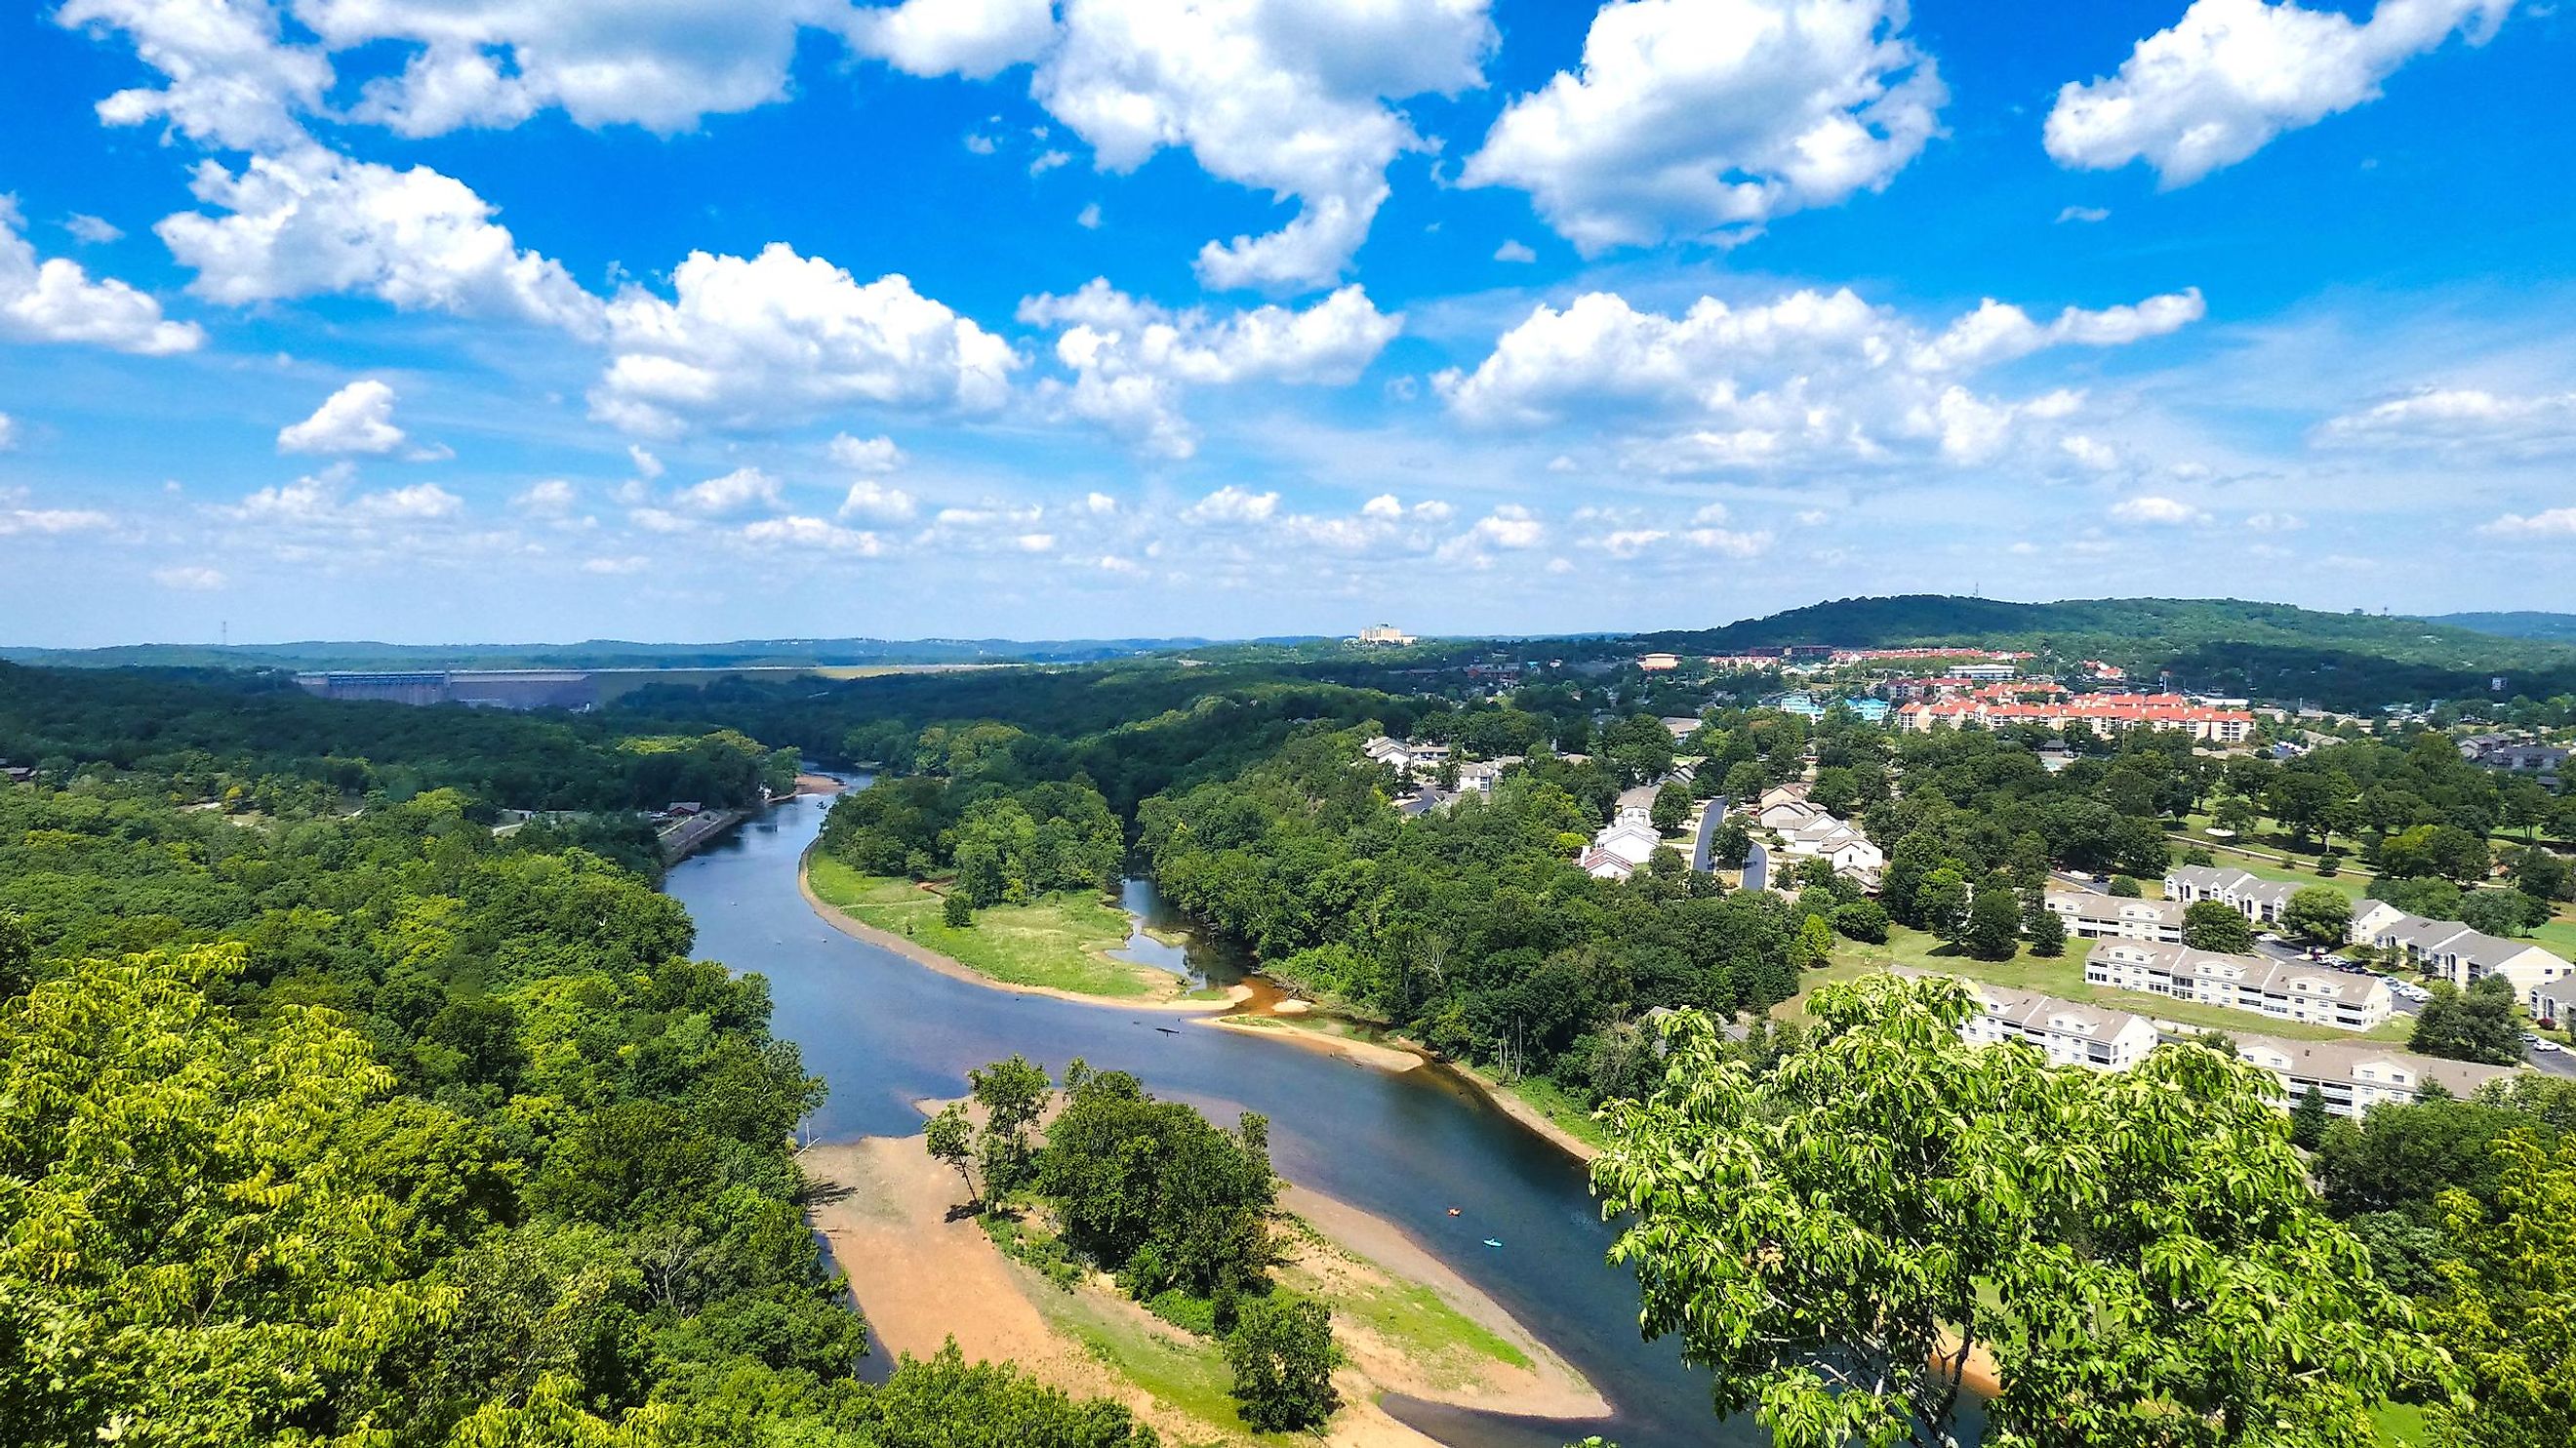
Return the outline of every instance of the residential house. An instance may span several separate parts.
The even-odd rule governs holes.
[[[2349,933],[2352,941],[2382,952],[2394,951],[2427,972],[2439,975],[2462,989],[2491,974],[2511,979],[2518,999],[2537,1013],[2541,989],[2576,977],[2576,965],[2532,942],[2483,934],[2455,921],[2438,921],[2409,915],[2383,902],[2365,899],[2356,907]]]
[[[1645,864],[1656,849],[1666,845],[1661,835],[1642,819],[1628,818],[1624,811],[1622,816],[1596,834],[1592,843],[1578,858],[1578,864],[1596,878],[1626,879]]]
[[[2468,1097],[2488,1082],[2506,1077],[2515,1069],[2422,1056],[2370,1043],[2293,1041],[2261,1036],[2236,1036],[2239,1058],[2273,1072],[2283,1092],[2276,1104],[2293,1109],[2313,1086],[2331,1115],[2355,1119],[2377,1105],[2412,1103],[2430,1086],[2438,1085],[2455,1097]]]
[[[1676,741],[1683,740],[1700,728],[1703,722],[1699,716],[1663,716],[1660,721]]]
[[[2164,877],[2164,898],[2187,905],[2210,900],[2226,905],[2257,925],[2278,925],[2290,897],[2303,886],[2290,882],[2263,879],[2243,870],[2216,866],[2181,866]]]
[[[2092,951],[2084,964],[2087,983],[2256,1013],[2278,1019],[2363,1031],[2387,1021],[2393,1000],[2387,983],[2380,978],[2250,956],[2201,951],[2177,944],[2111,939]]]
[[[1792,860],[1823,859],[1838,873],[1874,889],[1886,862],[1884,852],[1858,828],[1804,799],[1804,786],[1793,796],[1784,789],[1766,792],[1755,815],[1756,824],[1779,835],[1780,854]]]
[[[2124,939],[2173,944],[2180,944],[2184,906],[2174,901],[2110,896],[2086,891],[2048,890],[2043,899],[2047,907],[2063,919],[2069,934],[2083,939]]]

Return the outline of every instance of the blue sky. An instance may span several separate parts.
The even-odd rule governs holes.
[[[67,0],[0,19],[0,195],[0,638],[30,643],[364,636],[400,640],[1341,632],[1381,618],[1440,633],[1701,625],[1827,597],[1923,589],[2018,597],[2229,594],[2341,608],[2564,608],[2576,538],[2576,194],[2571,19],[2516,0],[2393,0],[2341,7],[2216,0],[2004,6],[1874,0],[1057,0]]]

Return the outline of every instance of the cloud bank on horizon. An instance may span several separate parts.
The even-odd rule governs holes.
[[[2170,0],[2029,14],[1893,0],[1001,0],[551,0],[72,0],[12,19],[0,59],[21,123],[0,137],[0,591],[14,643],[233,637],[1261,632],[1346,629],[1380,616],[1458,632],[1696,622],[1857,592],[2220,593],[2413,608],[2561,606],[2576,431],[2568,172],[2570,21],[2513,0]]]

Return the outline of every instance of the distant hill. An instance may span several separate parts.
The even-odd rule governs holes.
[[[661,644],[597,639],[575,643],[408,645],[363,641],[310,641],[225,647],[176,644],[152,644],[89,649],[0,648],[0,660],[60,667],[129,667],[324,670],[579,669],[663,668],[702,669],[1021,662],[1036,663],[1092,662],[1197,647],[1207,641],[1195,638],[1041,641],[934,639],[904,641],[846,638],[750,640],[701,644]]]
[[[2037,604],[1940,595],[1842,599],[1707,630],[1660,632],[1636,636],[1638,645],[1679,652],[1716,653],[1805,642],[1852,647],[1904,647],[1954,643],[2027,650],[2067,659],[2102,658],[2146,679],[2169,671],[2182,686],[2360,710],[2391,702],[2576,692],[2576,646],[2544,639],[2500,637],[2442,621],[2308,610],[2288,605],[2229,599],[2096,599]],[[2490,687],[2498,676],[2506,681],[2500,695]]]
[[[2473,612],[2431,616],[2427,622],[2508,638],[2576,643],[2576,614],[2529,611]]]

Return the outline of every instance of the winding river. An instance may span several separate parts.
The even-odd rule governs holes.
[[[1706,1376],[1681,1364],[1677,1346],[1640,1341],[1632,1281],[1602,1260],[1613,1233],[1599,1218],[1580,1166],[1459,1084],[1430,1069],[1394,1074],[1287,1042],[1189,1025],[1171,1016],[991,990],[928,970],[839,932],[814,915],[797,892],[797,860],[818,831],[830,799],[804,796],[745,823],[734,835],[671,870],[664,886],[696,919],[698,954],[771,980],[775,1028],[831,1086],[815,1127],[826,1139],[915,1132],[921,1122],[910,1101],[961,1095],[965,1069],[1018,1051],[1056,1071],[1073,1057],[1134,1073],[1159,1095],[1188,1101],[1224,1121],[1247,1109],[1269,1117],[1274,1157],[1283,1175],[1394,1222],[1513,1312],[1589,1378],[1617,1410],[1610,1421],[1536,1423],[1393,1399],[1389,1411],[1438,1440],[1465,1448],[1553,1448],[1595,1432],[1628,1448],[1762,1444],[1768,1437],[1747,1418],[1721,1425],[1712,1418]]]

